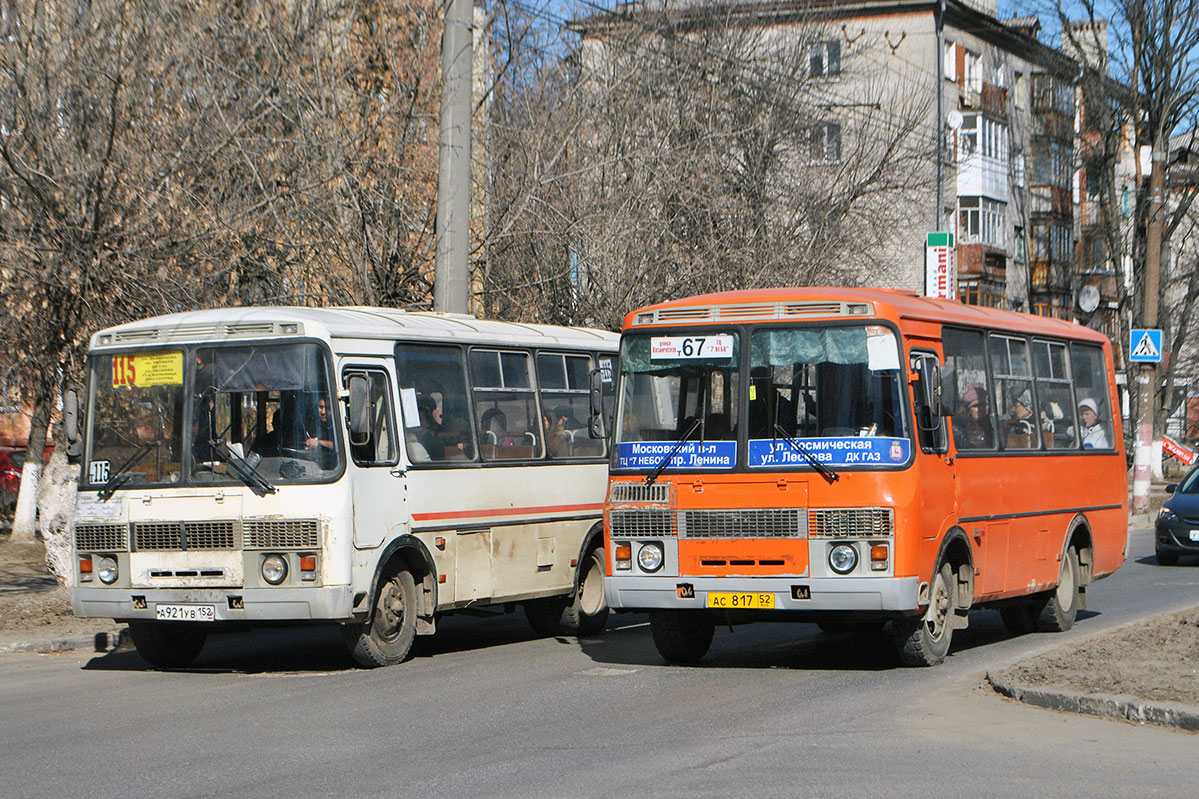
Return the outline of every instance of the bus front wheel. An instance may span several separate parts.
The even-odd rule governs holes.
[[[951,566],[946,562],[934,576],[929,593],[929,604],[923,616],[916,619],[906,619],[893,622],[896,643],[901,663],[911,666],[932,666],[943,662],[948,652],[952,637],[952,626],[954,609],[955,577]]]
[[[153,666],[169,668],[187,666],[198,656],[206,640],[206,631],[188,623],[140,622],[130,622],[130,633],[138,654]]]
[[[388,577],[379,587],[371,616],[364,624],[344,627],[348,647],[355,662],[367,668],[397,664],[404,661],[408,656],[415,636],[417,611],[415,582],[411,573],[405,569],[400,569]]]
[[[693,664],[702,659],[709,650],[714,634],[714,624],[710,618],[701,612],[690,611],[663,610],[650,612],[649,619],[653,641],[660,655],[669,662],[679,664]]]

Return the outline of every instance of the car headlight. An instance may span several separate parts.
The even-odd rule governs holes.
[[[282,555],[267,555],[263,560],[261,567],[261,573],[265,581],[272,585],[277,585],[281,583],[286,579],[288,572],[288,568],[286,559]]]
[[[119,575],[117,562],[113,557],[105,556],[98,559],[95,571],[101,582],[107,585],[114,583],[118,578]]]
[[[637,560],[642,571],[647,572],[655,572],[662,567],[664,560],[664,555],[662,545],[656,542],[650,542],[642,545],[638,551]]]
[[[1169,508],[1164,506],[1159,510],[1158,520],[1165,521],[1177,521],[1179,516]]]
[[[841,543],[831,548],[828,557],[828,562],[831,569],[838,574],[847,574],[853,571],[858,562],[858,551],[853,545]]]

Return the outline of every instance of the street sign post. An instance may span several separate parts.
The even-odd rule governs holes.
[[[926,261],[925,296],[949,299],[957,299],[957,270],[954,234],[949,232],[927,233],[926,242]]]
[[[1132,329],[1130,334],[1129,353],[1130,362],[1151,363],[1159,363],[1162,359],[1162,331],[1158,329]]]

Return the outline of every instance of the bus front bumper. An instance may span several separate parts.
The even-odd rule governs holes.
[[[709,593],[740,593],[773,594],[775,610],[824,612],[843,611],[886,611],[911,612],[918,609],[920,586],[918,577],[856,578],[802,577],[736,578],[613,576],[605,580],[605,591],[608,604],[615,609],[638,610],[665,609],[707,609]],[[804,594],[806,588],[807,599],[795,598]]]
[[[295,588],[157,589],[84,587],[72,586],[71,602],[74,615],[83,618],[101,618],[123,620],[155,620],[158,605],[213,606],[215,622],[346,621],[352,618],[352,593],[349,585],[332,586]]]

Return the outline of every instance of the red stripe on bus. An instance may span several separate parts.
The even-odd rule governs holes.
[[[526,514],[541,514],[558,512],[573,511],[602,510],[604,503],[583,504],[517,508],[487,509],[433,513],[413,513],[412,518],[416,521],[424,521],[489,516],[510,516]]]

